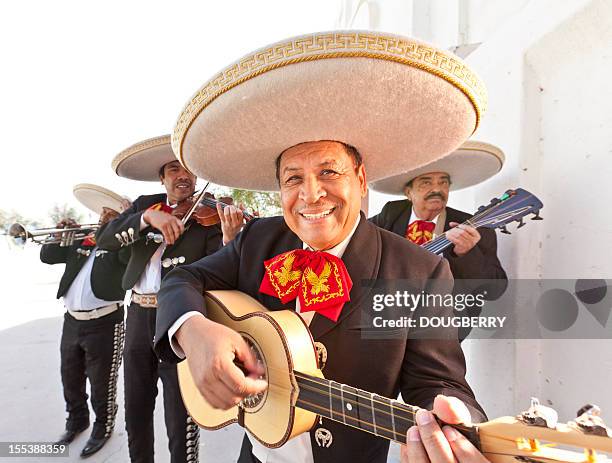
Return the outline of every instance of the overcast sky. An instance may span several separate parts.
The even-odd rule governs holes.
[[[185,102],[215,72],[258,47],[295,35],[334,28],[340,9],[340,0],[283,1],[279,0],[241,1],[107,1],[103,2],[73,1],[22,1],[0,3],[0,128],[3,165],[0,186],[0,209],[17,211],[26,217],[45,219],[54,203],[77,205],[71,189],[77,183],[96,183],[133,198],[140,194],[161,191],[158,184],[129,181],[116,177],[110,167],[111,158],[128,146],[143,139],[170,133]]]

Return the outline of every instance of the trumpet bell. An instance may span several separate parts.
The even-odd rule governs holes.
[[[11,238],[14,244],[21,247],[25,246],[25,244],[28,238],[28,233],[24,226],[18,223],[14,223],[9,227],[8,234]]]
[[[70,246],[76,241],[82,240],[98,229],[98,224],[91,224],[81,225],[71,228],[59,228],[39,229],[28,231],[22,224],[15,223],[10,226],[7,234],[11,237],[15,245],[23,247],[28,240],[40,245],[49,244],[58,244],[61,246]]]

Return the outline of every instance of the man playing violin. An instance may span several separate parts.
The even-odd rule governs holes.
[[[170,270],[195,261],[218,251],[222,238],[229,242],[240,228],[231,231],[228,226],[222,231],[219,225],[204,226],[194,220],[183,222],[174,212],[179,208],[186,212],[195,189],[196,177],[181,166],[172,153],[168,136],[131,146],[114,159],[122,159],[120,164],[114,164],[118,175],[133,179],[153,181],[157,178],[165,188],[166,193],[142,196],[135,200],[133,206],[97,233],[101,248],[112,250],[129,247],[132,253],[123,278],[123,288],[132,291],[128,308],[124,357],[125,413],[131,462],[153,462],[154,442],[153,416],[158,379],[163,383],[165,420],[172,462],[197,461],[198,441],[198,429],[186,412],[179,391],[175,365],[157,359],[153,349],[158,290],[162,279]]]

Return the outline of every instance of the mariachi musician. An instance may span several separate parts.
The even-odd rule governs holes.
[[[416,415],[417,424],[409,435],[412,445],[437,426],[430,409],[447,422],[457,423],[464,419],[483,420],[484,415],[465,379],[465,360],[454,329],[444,330],[445,339],[414,338],[408,330],[400,328],[384,339],[366,337],[372,326],[372,291],[362,280],[412,279],[419,282],[419,291],[446,284],[452,279],[447,261],[367,221],[360,208],[369,180],[378,180],[436,159],[460,145],[477,128],[480,114],[485,107],[483,83],[455,56],[415,40],[374,32],[339,31],[290,38],[248,55],[216,74],[224,77],[205,83],[180,116],[173,139],[178,156],[189,169],[227,186],[257,190],[280,190],[283,216],[250,221],[236,239],[213,255],[171,271],[160,288],[155,349],[163,360],[178,361],[185,357],[198,390],[211,407],[228,411],[249,396],[266,391],[265,372],[242,334],[210,318],[203,290],[236,290],[244,292],[272,311],[287,310],[299,313],[322,352],[328,352],[323,371],[325,378],[394,399],[401,392],[404,401],[423,408]],[[247,432],[238,461],[242,463],[275,462],[387,462],[388,441],[321,415],[310,432],[295,436],[280,447]],[[435,442],[425,439],[432,462],[437,450],[463,442],[458,438],[449,443],[440,430]],[[464,82],[445,68],[450,61],[472,80]],[[448,316],[451,309],[444,307],[427,308],[433,315]],[[271,419],[265,423],[271,428],[280,425]],[[243,412],[238,413],[237,421],[246,423]]]
[[[121,363],[124,332],[124,319],[123,300],[125,293],[121,286],[121,281],[128,257],[126,251],[114,252],[102,251],[97,245],[93,234],[66,247],[60,236],[56,236],[53,244],[43,244],[39,258],[46,264],[66,264],[56,297],[62,298],[66,308],[60,345],[61,363],[61,375],[68,416],[64,433],[57,444],[69,444],[80,433],[89,427],[89,411],[87,402],[86,379],[91,383],[91,404],[95,414],[95,420],[91,435],[81,453],[82,457],[90,456],[102,448],[113,432],[118,407],[116,403],[118,371]],[[129,206],[130,202],[111,191],[99,186],[90,184],[79,184],[74,187],[74,194],[81,203],[100,216],[99,226],[105,224]],[[75,225],[73,221],[65,220],[58,224],[58,228]]]
[[[481,183],[498,173],[502,168],[505,158],[503,152],[496,146],[471,139],[447,156],[426,165],[370,184],[371,189],[384,193],[397,195],[404,194],[406,199],[388,202],[379,213],[369,219],[373,223],[400,236],[417,245],[424,245],[435,237],[443,234],[453,244],[442,253],[448,261],[455,281],[455,293],[460,294],[483,295],[484,300],[494,300],[500,297],[507,287],[507,276],[497,255],[497,240],[495,231],[484,227],[476,228],[466,223],[472,215],[447,206],[450,191],[455,191]],[[475,306],[456,313],[460,316],[473,317],[480,315],[481,307]],[[462,341],[469,333],[471,328],[460,328],[459,335]]]
[[[158,360],[153,350],[157,302],[156,297],[162,279],[167,272],[184,264],[188,264],[217,251],[222,244],[222,238],[228,243],[243,224],[233,229],[216,225],[205,226],[194,220],[183,223],[177,212],[187,204],[195,189],[196,177],[182,167],[175,157],[170,144],[170,136],[162,136],[135,144],[117,155],[111,165],[118,176],[141,181],[160,181],[166,193],[141,196],[136,199],[130,208],[98,232],[98,239],[101,247],[108,250],[131,249],[131,255],[123,280],[123,289],[132,291],[128,308],[124,360],[125,413],[131,462],[152,462],[154,453],[154,436],[153,417],[158,379],[161,378],[164,392],[164,412],[172,463],[198,461],[198,429],[186,412],[179,390],[175,365]],[[234,209],[233,214],[241,214]]]

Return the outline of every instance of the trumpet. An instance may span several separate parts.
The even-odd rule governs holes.
[[[67,246],[71,246],[74,242],[82,240],[89,236],[99,228],[99,224],[84,224],[71,228],[47,228],[37,229],[29,231],[22,225],[18,223],[14,223],[10,227],[7,234],[11,237],[14,243],[19,246],[24,246],[28,239],[35,243],[40,245],[51,244],[58,244],[63,247]]]

